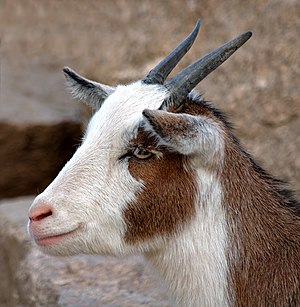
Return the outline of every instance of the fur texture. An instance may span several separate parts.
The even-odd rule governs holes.
[[[154,268],[166,287],[174,305],[181,306],[300,306],[300,228],[299,205],[278,180],[274,179],[255,163],[239,144],[224,116],[194,94],[190,94],[175,110],[165,102],[169,100],[168,91],[163,85],[152,85],[137,82],[126,86],[119,86],[103,100],[103,93],[98,94],[102,105],[91,120],[82,144],[75,154],[48,188],[36,198],[30,210],[29,231],[37,244],[44,252],[54,255],[70,255],[80,253],[119,255],[141,252]],[[81,81],[75,80],[74,91],[76,95],[89,95],[91,89],[88,85],[86,94]],[[94,96],[90,103],[95,106]]]

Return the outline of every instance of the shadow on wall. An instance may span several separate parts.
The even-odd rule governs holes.
[[[0,188],[0,198],[5,198],[23,195],[35,194],[43,190],[49,184],[72,155],[76,148],[75,143],[79,138],[81,131],[79,122],[61,122],[59,123],[44,125],[29,125],[21,128],[8,123],[0,123],[0,140],[1,144],[0,155],[0,160],[4,162],[1,165]]]

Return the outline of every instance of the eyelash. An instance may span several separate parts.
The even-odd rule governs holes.
[[[153,155],[153,153],[145,149],[138,147],[134,147],[136,148],[133,148],[125,154],[120,157],[119,160],[122,160],[126,158],[131,158],[133,157],[139,160],[146,160],[152,157]],[[146,153],[142,158],[143,154],[138,155],[138,152],[144,152],[149,154],[147,155]]]
[[[147,150],[140,148],[135,148],[135,149],[132,154],[134,157],[140,160],[144,160],[148,159],[153,156],[153,153]]]

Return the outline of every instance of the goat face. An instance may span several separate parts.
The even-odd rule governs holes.
[[[109,253],[117,254],[123,252],[124,248],[123,238],[126,231],[126,226],[123,215],[126,205],[135,202],[137,193],[143,189],[143,181],[131,175],[129,168],[129,160],[138,155],[138,145],[133,143],[138,131],[142,116],[142,110],[146,108],[158,108],[165,98],[166,92],[162,87],[150,85],[145,86],[138,82],[129,86],[119,86],[112,95],[107,98],[100,109],[93,117],[90,122],[82,144],[70,161],[64,167],[57,177],[45,191],[36,198],[30,210],[31,223],[29,229],[36,242],[44,251],[54,254],[70,254],[82,252]],[[67,235],[60,234],[71,233]]]
[[[45,191],[36,198],[30,209],[29,216],[29,231],[37,244],[44,252],[56,255],[68,255],[80,253],[93,253],[118,255],[133,252],[147,252],[159,247],[182,228],[195,214],[195,205],[198,192],[196,169],[218,167],[222,162],[223,143],[222,125],[205,106],[194,102],[190,93],[193,88],[202,78],[228,58],[234,51],[250,37],[248,33],[219,48],[218,53],[211,58],[204,57],[185,69],[172,79],[164,83],[167,76],[194,41],[199,28],[199,21],[193,32],[143,80],[126,86],[110,87],[85,79],[69,69],[64,69],[68,84],[74,95],[86,101],[97,110],[90,122],[82,144],[71,159]]]

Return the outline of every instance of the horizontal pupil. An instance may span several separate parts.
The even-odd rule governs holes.
[[[146,155],[150,153],[144,150],[139,150],[138,153],[140,155]]]
[[[137,158],[147,158],[151,156],[151,152],[148,151],[143,149],[136,148],[133,153]]]

